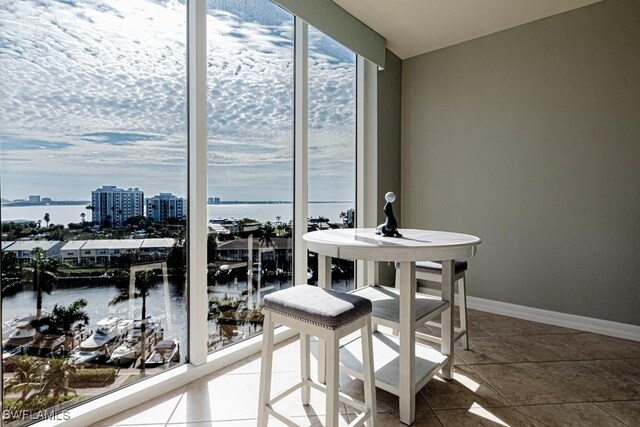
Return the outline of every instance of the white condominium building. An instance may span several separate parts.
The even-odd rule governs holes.
[[[144,215],[144,192],[136,188],[130,188],[126,190],[112,186],[104,186],[92,192],[92,220],[98,224],[103,225],[107,220],[113,225],[122,225],[128,218]]]
[[[160,194],[146,200],[146,209],[147,217],[155,222],[165,222],[170,218],[182,219],[186,214],[186,206],[185,199],[176,196],[171,193],[160,193]]]

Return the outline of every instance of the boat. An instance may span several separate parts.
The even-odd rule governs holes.
[[[35,339],[37,332],[32,323],[36,320],[36,315],[29,315],[24,317],[15,319],[11,321],[7,322],[3,325],[3,343],[2,341],[3,352],[7,351],[11,351],[16,348],[29,344]],[[40,318],[43,319],[50,315],[44,311]]]
[[[124,341],[117,347],[113,350],[107,363],[112,363],[118,365],[124,365],[135,362],[142,352],[141,338],[142,332],[142,320],[137,320],[133,323],[133,327]],[[146,345],[145,348],[147,351],[157,342],[162,339],[163,331],[159,322],[155,321],[152,316],[148,316],[145,321],[145,341]]]
[[[112,352],[125,338],[133,325],[133,321],[128,319],[123,320],[113,316],[109,316],[97,322],[97,327],[94,333],[85,340],[80,343],[79,350],[72,354],[72,363],[76,364],[90,362],[102,357],[109,356]]]
[[[113,350],[107,363],[111,363],[119,366],[122,365],[126,365],[135,362],[141,354],[141,341],[134,339],[129,335],[126,340]]]
[[[154,367],[162,365],[166,363],[175,362],[179,360],[179,342],[177,339],[169,340],[160,340],[153,348],[152,352],[145,362],[145,367]]]

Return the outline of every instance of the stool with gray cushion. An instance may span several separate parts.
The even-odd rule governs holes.
[[[459,261],[455,261],[454,268],[454,288],[457,284],[457,290],[455,299],[460,307],[460,327],[455,329],[455,333],[454,342],[462,338],[463,340],[464,349],[469,350],[466,295],[465,274],[468,267],[467,262]],[[433,261],[420,261],[416,263],[416,279],[424,280],[442,284],[442,263]],[[435,336],[419,332],[415,334],[421,338],[433,342],[440,343],[441,339]],[[439,323],[431,321],[426,324],[430,326],[440,327]],[[425,293],[428,289],[418,286],[417,291]],[[400,272],[396,269],[396,275]],[[396,283],[399,278],[396,277]]]
[[[326,392],[326,426],[338,427],[338,405],[339,399],[362,412],[349,425],[362,425],[365,420],[367,426],[376,426],[376,406],[371,329],[371,319],[372,305],[370,300],[355,295],[307,285],[299,285],[267,295],[264,299],[264,326],[262,352],[258,421],[259,426],[266,426],[270,415],[289,426],[297,425],[274,409],[273,405],[297,389],[301,388],[303,405],[309,405],[311,387]],[[270,397],[274,334],[276,323],[300,331],[301,365],[301,381],[273,398]],[[339,392],[339,339],[358,330],[361,330],[364,376],[364,403]],[[326,385],[315,383],[310,377],[310,334],[326,342]]]

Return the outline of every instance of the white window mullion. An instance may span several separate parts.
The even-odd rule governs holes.
[[[207,315],[207,238],[207,77],[206,23],[207,0],[188,0],[188,127],[189,131],[188,146],[188,178],[189,182],[188,213],[188,245],[189,327],[189,362],[196,366],[206,363],[208,330]]]
[[[357,56],[356,123],[357,144],[356,161],[356,227],[360,228],[369,227],[376,227],[378,211],[383,207],[378,205],[377,165],[378,161],[377,150],[377,66],[361,56]],[[356,270],[356,276],[357,288],[377,282],[377,263],[371,262],[357,261]]]
[[[307,232],[308,206],[308,24],[296,16],[295,21],[295,118],[294,128],[295,130],[294,153],[294,264],[293,285],[307,283],[307,246],[301,236]]]

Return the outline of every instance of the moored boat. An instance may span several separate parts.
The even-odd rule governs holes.
[[[129,319],[122,320],[112,315],[97,322],[97,328],[88,338],[80,343],[79,350],[72,354],[72,363],[85,363],[94,361],[99,358],[109,356],[113,351],[123,340],[131,329],[133,321]]]
[[[180,343],[176,338],[172,340],[160,340],[153,348],[153,350],[145,362],[145,367],[154,367],[162,365],[166,363],[179,361],[179,351]]]

